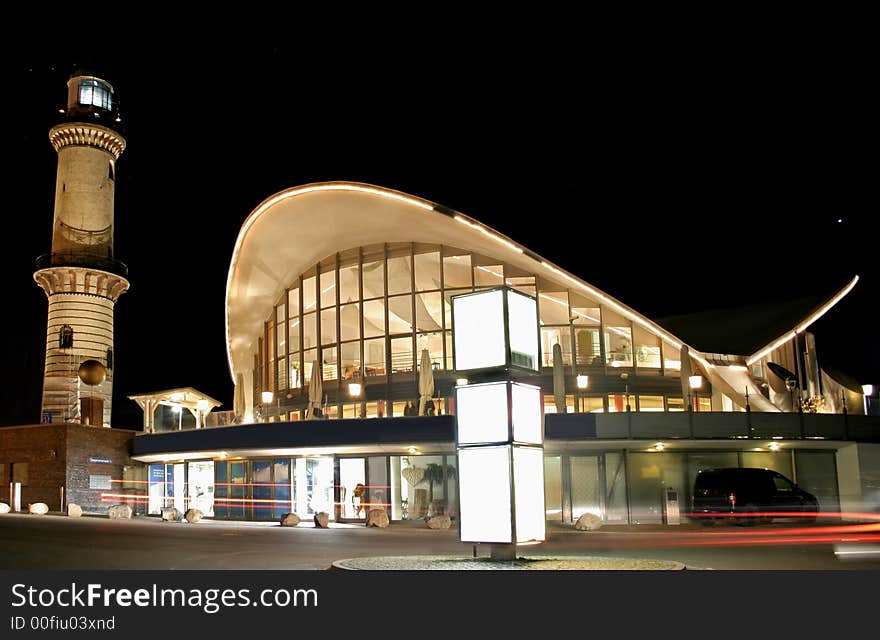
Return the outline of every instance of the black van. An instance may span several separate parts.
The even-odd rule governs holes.
[[[714,518],[708,514],[730,514],[764,512],[769,513],[817,513],[819,509],[818,501],[815,496],[799,488],[795,483],[776,471],[760,468],[723,468],[702,470],[695,479],[692,501],[692,510],[694,517],[707,524],[717,520],[734,520],[742,524],[772,521],[773,515],[733,518],[729,516]]]

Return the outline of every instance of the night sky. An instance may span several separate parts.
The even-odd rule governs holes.
[[[313,181],[352,180],[382,185],[434,201],[478,219],[652,318],[839,290],[856,273],[863,277],[853,292],[814,326],[821,366],[839,369],[861,383],[880,384],[880,334],[874,313],[880,291],[876,183],[869,145],[869,84],[859,79],[859,67],[806,58],[775,63],[738,54],[712,59],[656,55],[592,59],[537,57],[535,53],[482,56],[427,53],[426,47],[365,53],[341,62],[293,48],[264,46],[226,53],[170,46],[148,59],[44,54],[7,61],[6,121],[4,218],[1,425],[38,422],[48,302],[32,278],[34,258],[50,250],[56,162],[47,134],[66,98],[66,82],[76,65],[90,69],[114,84],[128,147],[117,164],[115,255],[129,266],[130,290],[117,302],[113,426],[140,428],[140,411],[126,395],[190,385],[231,406],[232,390],[224,342],[224,299],[227,270],[240,224],[263,199],[283,189]]]

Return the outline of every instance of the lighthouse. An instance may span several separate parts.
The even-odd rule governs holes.
[[[115,129],[120,121],[113,87],[106,81],[93,75],[75,74],[68,82],[67,104],[60,123],[50,129],[49,139],[58,156],[51,252],[37,259],[34,279],[48,296],[48,314],[41,422],[72,422],[99,427],[110,427],[114,358],[114,306],[119,296],[128,289],[127,267],[114,257],[114,203],[116,164],[127,143]]]

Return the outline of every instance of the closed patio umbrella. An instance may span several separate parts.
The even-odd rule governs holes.
[[[309,402],[307,412],[307,419],[314,419],[316,416],[316,411],[320,412],[322,405],[322,396],[323,394],[321,370],[317,359],[312,364],[308,396]]]
[[[560,343],[553,344],[553,389],[557,413],[566,413],[565,392],[565,382],[562,352]]]
[[[428,350],[423,348],[421,355],[419,370],[419,388],[420,398],[418,415],[425,415],[426,404],[432,397],[434,393],[434,379],[433,370]]]
[[[236,384],[234,388],[233,411],[236,421],[242,421],[245,411],[244,388],[244,383],[243,374],[238,373],[236,377]]]

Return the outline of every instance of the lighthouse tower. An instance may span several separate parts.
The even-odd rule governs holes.
[[[110,427],[113,369],[114,305],[119,296],[128,289],[127,267],[114,258],[114,199],[116,163],[126,145],[124,138],[112,128],[120,121],[112,86],[103,79],[88,75],[74,75],[68,82],[67,104],[61,123],[51,128],[48,138],[58,155],[51,254],[38,257],[34,279],[48,296],[48,313],[46,353],[42,399],[42,422],[73,422],[95,426]]]

